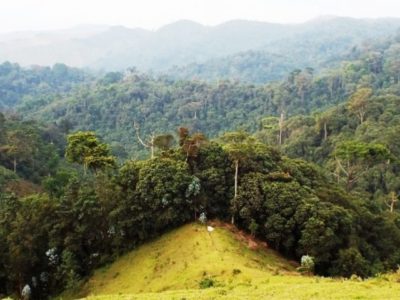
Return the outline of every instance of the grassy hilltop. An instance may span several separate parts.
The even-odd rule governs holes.
[[[296,265],[282,258],[275,252],[268,249],[266,245],[226,225],[220,224],[210,234],[203,225],[190,224],[171,232],[123,256],[109,266],[100,269],[77,291],[65,293],[60,299],[72,299],[83,298],[97,300],[132,299],[400,299],[400,285],[394,275],[375,279],[362,281],[358,279],[348,280],[303,276],[296,272]]]

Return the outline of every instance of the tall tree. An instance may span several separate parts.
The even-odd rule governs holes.
[[[253,151],[254,149],[253,147],[256,142],[256,140],[247,133],[242,131],[235,132],[226,133],[222,136],[221,140],[225,143],[224,148],[228,153],[234,165],[234,197],[232,201],[233,206],[233,210],[231,219],[231,223],[234,224],[235,222],[235,206],[238,194],[238,185],[239,169],[240,163],[246,160]]]
[[[349,103],[349,110],[355,114],[358,118],[359,119],[361,124],[364,122],[365,118],[368,101],[372,95],[373,93],[372,89],[368,88],[362,88],[358,90],[351,96]]]
[[[7,132],[7,136],[6,137],[7,143],[2,149],[10,156],[11,156],[13,167],[14,174],[17,172],[18,161],[25,160],[31,158],[35,148],[34,144],[35,140],[29,135],[29,131],[22,129],[16,129]]]
[[[66,157],[68,161],[78,163],[83,165],[84,169],[84,173],[87,174],[87,170],[90,169],[96,170],[115,166],[116,161],[114,157],[110,155],[110,151],[107,145],[99,141],[94,132],[84,132],[80,131],[73,134],[68,135],[68,143],[66,151]]]
[[[189,134],[189,130],[186,128],[181,127],[178,132],[179,136],[179,142],[180,146],[186,157],[186,162],[189,162],[190,158],[195,158],[198,154],[201,147],[207,143],[207,139],[204,134],[203,134],[199,132],[192,135]]]
[[[387,147],[381,144],[371,144],[355,141],[349,141],[339,144],[336,148],[334,154],[337,168],[336,175],[338,179],[344,174],[346,190],[351,191],[355,184],[363,174],[368,171],[371,166],[377,164],[386,162],[390,157],[390,153]]]

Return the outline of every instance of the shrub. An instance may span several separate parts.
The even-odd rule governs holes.
[[[241,273],[241,270],[239,269],[233,269],[232,273],[233,275],[237,275]]]
[[[311,274],[314,272],[315,262],[313,257],[308,255],[303,255],[301,258],[301,266],[297,269],[301,272],[304,273]]]
[[[199,286],[202,290],[203,289],[209,288],[215,286],[215,281],[213,279],[209,278],[205,278],[200,281]]]
[[[206,224],[207,220],[207,219],[206,215],[203,211],[200,215],[199,219],[200,223],[205,224]]]
[[[250,230],[252,237],[255,237],[256,234],[259,226],[254,219],[251,219],[251,222],[248,229]]]

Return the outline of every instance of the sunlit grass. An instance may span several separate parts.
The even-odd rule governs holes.
[[[295,265],[283,259],[273,251],[264,249],[250,250],[245,243],[238,241],[233,233],[223,228],[218,228],[209,234],[204,226],[190,224],[167,234],[155,241],[149,243],[125,255],[109,266],[98,270],[77,294],[62,297],[66,299],[84,297],[95,300],[134,299],[400,299],[400,284],[396,280],[395,276],[363,281],[357,280],[348,280],[301,276],[295,272]],[[199,283],[205,278],[210,278],[214,283],[214,287],[206,289],[199,289]]]

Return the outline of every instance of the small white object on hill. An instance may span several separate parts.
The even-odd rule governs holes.
[[[215,229],[211,226],[207,226],[208,233],[209,232],[215,231],[213,230]]]

